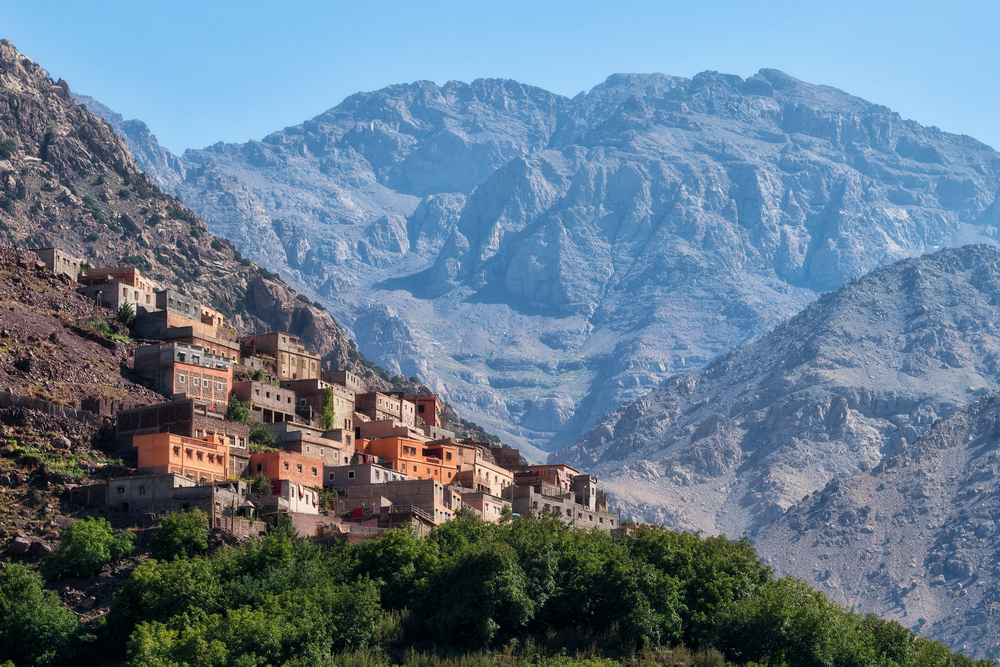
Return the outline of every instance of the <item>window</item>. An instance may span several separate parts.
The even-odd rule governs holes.
[[[144,495],[145,493],[145,489],[144,485],[140,485],[138,491],[138,492],[140,495]]]
[[[317,477],[318,475],[318,470],[316,467],[312,467],[311,472],[313,477]]]
[[[120,494],[124,494],[125,492],[125,487],[121,486],[117,487],[117,493]]]
[[[299,400],[299,406],[302,407],[306,407],[307,402],[306,399],[303,398]]]
[[[191,459],[193,456],[193,450],[189,449],[185,450],[186,458]]]
[[[285,461],[283,465],[285,471],[289,471],[290,467],[288,466],[290,466],[289,462]]]
[[[450,452],[446,452],[446,460],[450,461],[451,459],[452,461],[452,453]]]
[[[355,477],[355,471],[353,470],[349,470],[348,473],[348,479],[354,479]]]
[[[262,464],[258,463],[256,466],[256,471],[258,472],[262,472]]]
[[[186,382],[186,376],[182,374],[178,374],[178,384],[185,384]]]
[[[311,452],[311,448],[308,444],[306,447],[306,452],[309,453]]]
[[[334,472],[330,472],[328,476],[329,480],[327,481],[335,481],[335,474]]]
[[[178,446],[174,446],[173,449],[173,456],[175,457],[179,457],[180,455],[180,447]]]
[[[376,480],[380,479],[380,472],[377,470],[375,470],[374,473],[374,477]]]
[[[217,382],[216,384],[216,388],[218,391],[222,391],[224,386],[222,382]]]
[[[303,468],[301,464],[297,464],[297,473],[301,474],[303,472]]]
[[[199,451],[198,453],[197,451],[197,459],[198,461],[202,461],[204,458],[203,452]]]
[[[196,378],[192,378],[192,386],[197,387],[195,388],[200,387],[200,379],[195,377]]]

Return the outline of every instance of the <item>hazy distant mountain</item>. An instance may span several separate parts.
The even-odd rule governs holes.
[[[753,540],[758,551],[779,573],[795,575],[820,588],[839,602],[901,622],[968,654],[1000,658],[1000,628],[995,621],[1000,610],[1000,566],[996,560],[1000,544],[1000,500],[994,484],[1000,471],[1000,394],[992,394],[974,402],[930,430],[926,436],[902,452],[865,473],[834,482],[800,503],[774,524],[762,528]]]
[[[748,79],[706,71],[690,80],[662,75],[618,75],[572,100],[510,81],[402,85],[355,95],[312,120],[245,144],[221,144],[185,153],[178,168],[149,149],[153,176],[241,249],[322,298],[356,335],[361,348],[386,368],[419,375],[481,422],[516,442],[550,449],[569,443],[607,411],[641,396],[678,371],[695,368],[765,332],[824,292],[880,265],[940,247],[995,239],[1000,155],[977,141],[905,121],[889,110],[830,88],[804,83],[771,69]]]
[[[610,414],[572,446],[552,456],[595,472],[626,514],[678,527],[736,536],[780,516],[790,506],[834,479],[877,467],[883,458],[902,450],[935,421],[945,418],[980,394],[1000,388],[1000,250],[982,245],[948,250],[886,266],[825,295],[771,333],[724,356],[700,371],[673,377],[660,388]]]

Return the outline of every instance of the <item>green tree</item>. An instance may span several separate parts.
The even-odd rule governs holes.
[[[85,519],[76,521],[63,531],[63,540],[58,551],[45,563],[44,570],[49,578],[56,579],[67,576],[89,577],[94,575],[107,563],[118,560],[132,553],[134,546],[134,537],[132,533],[125,531],[114,534],[110,525],[105,519],[89,517]]]
[[[236,395],[233,395],[228,404],[225,419],[238,424],[249,424],[251,416],[249,403],[241,401]]]
[[[251,426],[249,434],[249,438],[251,445],[255,445],[265,447],[273,447],[275,443],[275,436],[267,426],[259,422],[255,422]]]
[[[19,665],[36,665],[65,664],[66,654],[78,626],[75,615],[60,606],[59,599],[55,592],[43,590],[43,581],[40,575],[18,563],[8,563],[0,573],[0,661],[10,660]]]
[[[191,512],[185,512],[170,514],[162,520],[150,540],[149,546],[152,557],[163,560],[168,560],[181,557],[192,557],[207,551],[209,534],[205,521],[205,513],[197,509]]]
[[[121,323],[130,328],[134,325],[136,317],[135,309],[132,304],[128,302],[124,302],[119,307],[117,313],[117,318]]]
[[[334,397],[332,387],[327,387],[324,391],[324,396],[321,416],[319,422],[320,428],[327,430],[333,429],[337,419],[336,412],[334,405]]]

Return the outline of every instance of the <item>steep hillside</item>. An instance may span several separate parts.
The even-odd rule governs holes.
[[[994,621],[1000,611],[1000,567],[998,563],[1000,500],[995,483],[1000,470],[1000,394],[993,393],[972,403],[934,427],[916,443],[867,472],[836,481],[808,497],[773,524],[763,527],[753,540],[759,552],[779,573],[797,576],[824,590],[834,600],[892,619],[969,654],[1000,658],[1000,629]]]
[[[970,246],[903,261],[883,268],[826,295],[764,337],[718,359],[701,371],[671,377],[662,387],[608,415],[576,443],[551,457],[595,472],[626,514],[679,527],[737,536],[781,515],[788,507],[835,479],[876,467],[884,457],[902,450],[935,421],[946,417],[979,394],[1000,388],[1000,250],[985,246]]]
[[[94,267],[130,263],[141,267],[162,284],[210,303],[225,313],[239,331],[279,329],[298,334],[306,345],[321,352],[327,363],[372,373],[356,362],[351,343],[330,316],[321,309],[302,300],[279,279],[242,258],[231,243],[210,235],[204,222],[173,198],[166,195],[136,166],[123,140],[104,122],[73,102],[65,81],[53,82],[41,67],[19,54],[10,42],[0,41],[0,206],[0,231],[10,243],[31,247],[58,245],[88,260]]]
[[[689,79],[658,75],[618,75],[571,100],[511,81],[486,80],[437,86],[425,81],[356,95],[316,118],[245,144],[188,150],[171,173],[154,146],[136,150],[151,155],[150,172],[246,253],[318,296],[354,330],[361,348],[385,367],[424,377],[453,402],[517,441],[550,449],[567,444],[609,410],[643,395],[676,372],[697,368],[771,328],[825,291],[883,264],[945,246],[995,241],[1000,159],[987,145],[904,120],[890,110],[827,87],[806,84],[773,69],[747,79],[708,71]],[[149,132],[125,132],[133,141],[149,143]]]

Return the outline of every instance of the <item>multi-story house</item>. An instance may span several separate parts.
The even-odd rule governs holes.
[[[257,422],[268,424],[295,420],[296,395],[294,391],[258,381],[242,381],[233,384],[233,394],[242,401],[249,403],[251,412],[251,419]]]
[[[203,347],[176,343],[161,343],[137,348],[135,352],[134,367],[137,374],[151,381],[154,389],[169,397],[180,397],[201,398],[213,403],[212,409],[217,410],[220,403],[224,406],[228,402],[232,385],[232,362],[227,358],[207,353]]]
[[[200,482],[222,481],[228,479],[229,466],[228,459],[228,447],[219,436],[207,436],[200,438],[190,438],[168,433],[137,435],[133,439],[133,445],[138,451],[138,471],[152,474],[164,474],[171,473]]]
[[[281,387],[294,391],[297,398],[296,409],[296,414],[308,423],[317,424],[322,414],[327,389],[332,393],[333,406],[335,417],[334,424],[331,430],[341,430],[353,433],[354,429],[355,391],[341,384],[330,383],[320,379],[283,380],[279,383]]]
[[[306,349],[297,336],[284,332],[269,332],[240,338],[242,356],[267,356],[274,360],[277,375],[280,380],[315,379],[320,377],[320,359],[319,355]]]
[[[57,248],[52,247],[36,249],[34,252],[50,271],[68,276],[76,281],[80,274],[81,267],[83,260],[74,256],[69,253]]]
[[[156,310],[156,284],[137,267],[101,267],[90,270],[86,276],[79,276],[78,281],[82,286],[76,290],[92,299],[98,300],[102,305],[117,309],[126,304],[130,304],[136,314]]]
[[[283,451],[250,454],[249,475],[263,475],[273,480],[287,480],[306,487],[315,488],[322,488],[323,461],[321,457]]]

